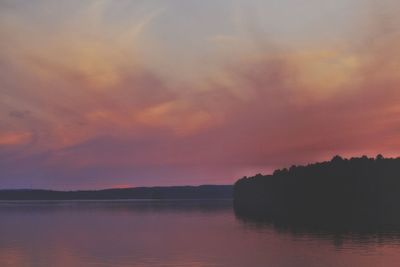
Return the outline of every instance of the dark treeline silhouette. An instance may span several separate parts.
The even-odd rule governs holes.
[[[258,175],[249,178],[245,177],[237,181],[234,186],[234,207],[236,215],[243,221],[264,222],[271,224],[283,229],[288,228],[292,229],[346,231],[382,231],[400,230],[400,158],[388,158],[378,155],[375,159],[366,157],[346,159],[336,156],[330,161],[312,164],[305,166],[293,166],[288,169],[278,169],[271,175]]]
[[[201,186],[180,186],[158,187],[138,187],[134,188],[112,189],[85,191],[64,191],[42,190],[33,190],[29,189],[23,190],[0,190],[0,200],[98,200],[133,199],[215,199],[232,198],[232,192],[233,190],[231,185],[203,185]]]

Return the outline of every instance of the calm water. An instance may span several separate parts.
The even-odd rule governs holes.
[[[400,236],[396,233],[355,234],[305,233],[284,230],[268,225],[254,224],[236,218],[230,201],[125,201],[121,202],[0,202],[0,266],[70,267],[105,266],[173,266],[198,267],[202,266],[255,267],[314,267],[332,266],[336,267],[373,266],[395,267],[400,266]]]

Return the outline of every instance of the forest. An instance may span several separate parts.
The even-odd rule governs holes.
[[[243,218],[283,223],[291,224],[326,225],[366,225],[371,224],[375,227],[378,225],[397,224],[400,220],[400,158],[384,158],[381,154],[375,158],[361,157],[346,159],[336,156],[330,161],[316,163],[305,166],[292,166],[288,169],[278,169],[271,175],[264,175],[258,174],[253,177],[244,177],[236,182],[234,186],[234,206],[236,214]]]

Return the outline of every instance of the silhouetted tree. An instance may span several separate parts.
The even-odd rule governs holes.
[[[400,217],[400,159],[386,158],[379,154],[375,159],[364,156],[347,160],[339,156],[333,157],[331,161],[312,164],[305,166],[292,166],[289,170],[285,169],[277,170],[271,175],[260,175],[238,180],[234,186],[234,202],[235,210],[242,214],[257,214],[257,216],[269,216],[275,218],[285,218],[289,220],[303,220],[310,217],[312,221],[317,221],[322,218],[336,223],[339,218],[346,221],[361,218],[365,221],[372,220],[381,220],[393,216]]]

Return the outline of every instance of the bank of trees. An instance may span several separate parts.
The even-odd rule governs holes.
[[[253,177],[245,177],[237,181],[234,186],[234,198],[235,210],[240,214],[280,219],[317,221],[323,219],[330,222],[338,220],[345,221],[362,219],[367,220],[383,220],[389,216],[397,216],[400,212],[400,158],[384,158],[381,154],[374,158],[369,158],[365,156],[357,158],[344,159],[336,155],[331,161],[312,164],[305,166],[294,166],[277,170],[271,175],[263,175],[259,174]]]

